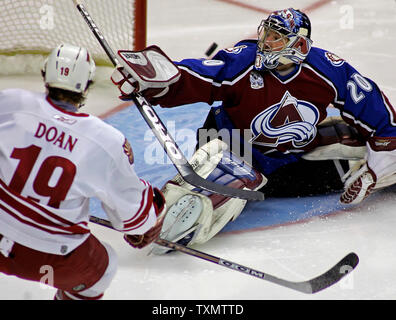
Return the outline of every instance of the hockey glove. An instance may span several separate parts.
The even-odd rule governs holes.
[[[169,85],[177,81],[180,77],[180,71],[177,66],[173,63],[159,47],[155,46],[151,46],[143,50],[136,52],[123,50],[118,51],[119,56],[123,62],[123,66],[118,66],[113,72],[111,79],[113,83],[117,86],[121,93],[120,100],[131,100],[134,93],[138,92],[143,94],[147,99],[159,97],[167,93],[169,89]]]
[[[344,192],[340,198],[340,202],[344,204],[358,204],[368,196],[372,191],[376,184],[377,179],[375,173],[365,164],[354,174],[345,182],[346,187]]]
[[[133,235],[125,234],[124,239],[128,244],[135,248],[141,249],[155,241],[159,236],[162,228],[163,222],[165,215],[161,215],[165,210],[166,206],[164,197],[161,191],[154,187],[154,201],[153,199],[154,204],[155,212],[158,218],[154,226],[148,230],[148,231],[141,235]]]

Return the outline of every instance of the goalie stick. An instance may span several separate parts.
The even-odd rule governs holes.
[[[175,142],[149,102],[139,93],[135,93],[132,97],[132,100],[148,125],[151,129],[163,148],[182,177],[187,183],[213,193],[221,194],[230,197],[234,197],[252,201],[257,201],[264,200],[264,194],[258,191],[238,189],[214,183],[203,178],[196,173]],[[122,65],[127,71],[130,67],[122,61],[120,62],[88,12],[80,0],[72,0],[84,19],[111,61],[114,66]]]
[[[159,238],[155,242],[156,244],[193,256],[242,273],[286,287],[307,294],[313,294],[325,289],[333,285],[342,279],[342,278],[355,269],[358,264],[359,260],[358,256],[354,253],[349,253],[330,269],[322,274],[309,280],[299,282],[289,281],[242,265],[228,260],[224,259],[187,247],[183,245]],[[100,218],[94,216],[90,216],[90,221],[99,225],[113,229],[110,221]]]

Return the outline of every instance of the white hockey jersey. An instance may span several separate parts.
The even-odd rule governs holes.
[[[156,218],[153,203],[153,190],[150,184],[137,176],[134,169],[133,154],[130,145],[121,132],[94,116],[87,114],[68,112],[57,106],[43,94],[19,89],[8,89],[0,92],[0,234],[22,245],[41,251],[56,254],[65,255],[78,246],[89,236],[89,198],[95,197],[101,200],[103,207],[114,227],[123,232],[131,234],[143,234],[155,224]]]

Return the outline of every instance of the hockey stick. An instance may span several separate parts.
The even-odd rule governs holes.
[[[264,200],[264,194],[260,192],[233,188],[211,182],[203,178],[196,173],[175,142],[149,102],[140,94],[137,93],[132,96],[132,100],[148,125],[151,129],[165,151],[180,174],[185,181],[190,184],[208,191],[214,193],[222,194],[229,197],[234,197],[254,201]],[[80,0],[73,0],[77,8],[109,58],[114,66],[122,66],[127,70],[129,69],[128,65],[118,59],[101,32]]]
[[[333,285],[339,281],[356,267],[359,261],[358,256],[354,253],[349,253],[335,265],[323,274],[309,280],[298,282],[290,281],[276,277],[272,275],[241,265],[237,263],[214,256],[164,239],[157,239],[155,243],[162,246],[202,259],[233,270],[238,271],[257,278],[264,280],[307,294],[314,294]],[[91,216],[89,221],[110,228],[114,229],[109,221],[98,217]]]

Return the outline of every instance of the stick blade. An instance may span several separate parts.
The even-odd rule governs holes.
[[[349,253],[334,266],[323,274],[309,281],[308,281],[310,285],[306,293],[315,293],[320,291],[333,285],[339,281],[345,276],[349,273],[353,271],[359,262],[359,257],[354,253]]]

